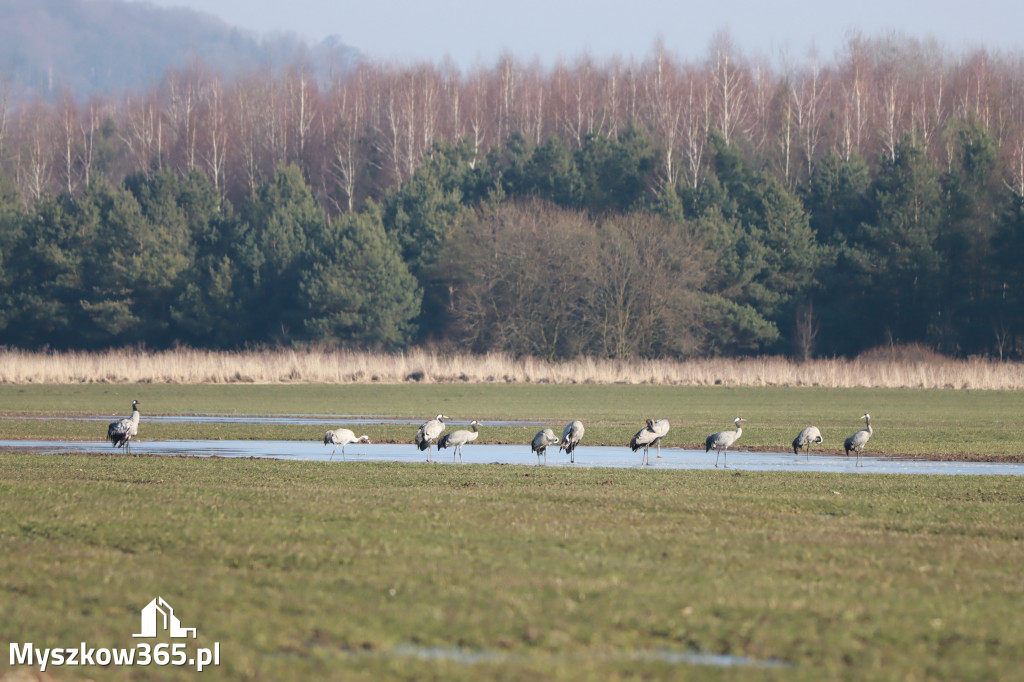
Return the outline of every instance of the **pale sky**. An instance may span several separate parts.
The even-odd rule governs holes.
[[[669,53],[687,60],[706,56],[714,35],[725,29],[742,55],[801,60],[813,51],[828,61],[841,50],[852,30],[871,38],[891,32],[918,39],[934,38],[947,49],[958,52],[983,46],[991,51],[1024,52],[1024,3],[1017,0],[816,0],[702,0],[698,2],[663,0],[589,0],[583,3],[552,0],[145,0],[160,6],[189,6],[261,35],[287,31],[314,43],[334,34],[372,59],[403,62],[424,61],[439,63],[449,58],[465,70],[479,63],[489,67],[505,52],[527,62],[537,57],[545,67],[587,54],[599,61],[614,56],[641,61],[650,55],[655,41],[660,37]]]

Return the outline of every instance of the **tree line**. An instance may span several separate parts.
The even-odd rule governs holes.
[[[448,67],[361,65],[322,87],[297,67],[280,76],[254,74],[228,83],[194,69],[167,73],[158,90],[117,103],[6,104],[0,122],[0,343],[26,347],[99,347],[127,344],[227,347],[267,343],[323,343],[390,349],[422,342],[559,358],[579,356],[640,357],[759,353],[848,356],[883,343],[922,342],[949,354],[1019,356],[1022,346],[1018,257],[1024,220],[1024,105],[1018,61],[979,52],[953,59],[931,44],[854,39],[839,62],[778,72],[743,57],[721,36],[704,64],[682,64],[657,44],[650,59],[640,65],[577,63],[546,71],[507,60],[465,76]]]

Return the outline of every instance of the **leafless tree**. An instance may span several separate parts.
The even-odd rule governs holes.
[[[252,73],[241,79],[235,85],[231,98],[232,103],[231,124],[232,148],[237,156],[238,176],[245,179],[245,192],[252,193],[267,178],[269,169],[264,165],[264,154],[267,130],[265,124],[268,118],[264,110],[268,103],[264,98],[269,94],[265,79],[258,73]]]
[[[328,129],[328,137],[331,151],[329,173],[335,180],[344,197],[344,210],[353,211],[357,185],[363,162],[361,158],[362,149],[360,143],[367,114],[366,87],[366,71],[358,68],[356,72],[347,77],[335,79],[331,93],[332,105],[329,110]]]
[[[721,31],[712,42],[711,80],[714,86],[714,100],[717,119],[717,126],[726,144],[730,143],[734,135],[743,132],[748,113],[748,79],[731,39],[727,33]]]
[[[290,69],[285,78],[284,86],[284,94],[287,100],[285,107],[289,120],[283,133],[294,141],[288,146],[293,156],[284,155],[284,161],[301,164],[305,157],[310,135],[318,115],[318,93],[315,81],[305,65],[300,64]]]
[[[164,114],[173,133],[176,154],[177,170],[185,174],[189,173],[197,167],[197,138],[198,134],[197,115],[199,104],[199,66],[197,62],[191,68],[184,71],[173,69],[168,72],[166,79],[166,97]]]
[[[69,195],[74,192],[78,183],[78,160],[80,156],[78,137],[80,127],[79,120],[80,115],[76,103],[69,93],[65,93],[59,104],[61,108],[61,116],[59,129],[60,139],[60,172],[63,183],[63,188]]]
[[[870,69],[866,47],[862,38],[855,34],[848,43],[847,48],[848,53],[841,65],[837,77],[840,83],[839,87],[842,92],[841,117],[842,133],[838,151],[841,158],[848,161],[855,151],[863,155],[863,140],[868,123],[868,88],[866,83]]]
[[[683,106],[683,126],[684,134],[683,143],[687,164],[687,178],[689,186],[697,188],[705,166],[704,154],[712,123],[711,90],[709,82],[692,69],[687,75],[685,104]]]
[[[791,84],[791,88],[796,127],[799,133],[804,153],[805,167],[807,178],[813,174],[813,164],[817,157],[817,147],[821,137],[822,117],[822,105],[825,95],[826,86],[820,71],[816,55],[812,54],[810,70],[796,75]]]
[[[808,361],[812,358],[816,345],[816,339],[820,329],[820,324],[814,314],[813,300],[808,300],[806,306],[797,308],[796,317],[796,328],[795,343],[801,358],[804,362]]]
[[[53,172],[55,129],[52,110],[50,106],[40,101],[34,101],[28,106],[20,117],[20,138],[18,146],[21,150],[17,156],[17,170],[15,180],[24,197],[32,201],[39,199],[50,187],[51,177]]]
[[[225,100],[224,86],[220,78],[214,78],[204,84],[200,91],[200,127],[203,131],[204,142],[200,153],[202,157],[204,170],[221,198],[224,198],[227,166],[228,124],[228,113]]]
[[[163,165],[164,155],[163,136],[164,126],[159,103],[154,94],[134,102],[130,97],[121,109],[124,114],[122,122],[118,129],[121,140],[129,151],[136,172],[148,175],[152,169],[160,169]]]
[[[663,151],[663,181],[665,186],[674,186],[678,181],[680,173],[680,148],[684,134],[684,116],[687,110],[682,104],[683,99],[680,80],[674,64],[666,52],[663,43],[659,40],[655,45],[655,52],[651,62],[644,67],[643,87],[647,105],[647,113],[650,118],[655,137],[660,140]]]

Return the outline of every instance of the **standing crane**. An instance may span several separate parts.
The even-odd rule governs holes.
[[[655,421],[648,417],[645,426],[635,434],[631,440],[629,446],[635,453],[639,448],[643,447],[644,453],[642,461],[642,465],[649,465],[648,453],[650,445],[657,445],[658,449],[658,458],[660,458],[660,442],[668,432],[670,427],[669,422],[665,419],[660,419]]]
[[[574,463],[574,451],[581,441],[584,434],[584,427],[582,421],[576,420],[565,426],[560,443],[560,451],[564,450],[570,457],[571,463]]]
[[[427,450],[427,462],[431,461],[430,446],[436,441],[443,431],[445,427],[444,422],[448,417],[438,413],[435,418],[424,423],[420,426],[415,435],[415,442],[420,451]]]
[[[479,434],[478,429],[479,421],[473,420],[470,424],[471,430],[457,430],[444,435],[437,442],[438,449],[444,449],[449,446],[453,446],[456,450],[453,454],[453,463],[455,460],[456,453],[461,464],[462,460],[462,456],[461,447],[465,444],[476,440]]]
[[[551,429],[544,429],[536,434],[531,443],[531,449],[538,457],[538,466],[540,463],[540,458],[542,454],[546,465],[546,447],[559,444],[559,440]]]
[[[871,438],[873,430],[870,424],[870,415],[866,413],[861,417],[866,423],[866,427],[854,433],[844,441],[844,449],[847,457],[851,451],[857,451],[857,458],[855,466],[863,466],[862,461],[862,454],[863,448]]]
[[[138,409],[138,400],[132,400],[132,413],[130,417],[120,419],[109,424],[108,428],[107,439],[112,442],[112,446],[121,447],[126,447],[131,455],[130,440],[137,435],[140,416]]]
[[[362,435],[357,438],[352,430],[342,428],[325,432],[323,441],[325,446],[329,444],[334,444],[330,459],[331,461],[339,445],[341,446],[343,454],[343,460],[345,460],[345,445],[352,443],[361,442],[370,443],[368,435]]]
[[[740,423],[747,420],[738,417],[733,421],[736,427],[735,431],[724,431],[711,434],[707,437],[705,443],[707,453],[713,448],[717,450],[715,467],[718,468],[718,457],[724,453],[723,462],[723,468],[727,468],[727,450],[732,445],[742,436],[742,429]]]
[[[814,426],[809,426],[801,431],[793,441],[792,443],[794,454],[798,454],[800,447],[805,448],[805,454],[809,460],[810,445],[817,443],[819,444],[823,442],[821,434],[818,428]]]

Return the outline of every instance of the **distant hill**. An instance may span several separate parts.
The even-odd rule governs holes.
[[[13,98],[52,97],[67,90],[79,98],[96,94],[121,95],[126,91],[153,87],[169,67],[186,65],[197,60],[228,75],[259,65],[278,67],[304,58],[321,77],[350,65],[359,57],[357,51],[332,38],[312,46],[293,35],[263,37],[232,27],[213,16],[187,9],[164,8],[149,4],[114,0],[0,0],[0,83]]]

